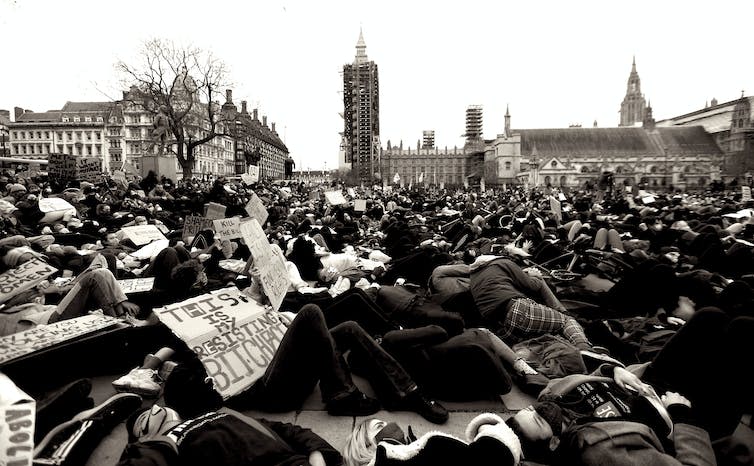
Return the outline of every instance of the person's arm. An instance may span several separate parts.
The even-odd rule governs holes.
[[[717,465],[709,434],[699,426],[694,414],[690,401],[680,394],[673,392],[667,392],[661,398],[662,403],[666,406],[673,422],[673,433],[672,438],[676,452],[675,458],[680,464],[690,466],[712,466]]]
[[[308,454],[310,462],[313,466],[320,464],[334,465],[341,464],[342,458],[339,452],[325,440],[311,430],[293,424],[270,421],[263,419],[259,419],[262,423],[271,429],[283,439],[295,450],[299,452]],[[321,458],[322,463],[314,463]]]

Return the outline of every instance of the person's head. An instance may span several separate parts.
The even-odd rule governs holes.
[[[171,272],[171,278],[174,284],[179,284],[186,287],[188,289],[195,286],[202,287],[207,284],[207,277],[202,264],[197,260],[190,260],[175,266]]]
[[[148,222],[145,216],[136,216],[134,220],[134,224],[138,226],[147,225]]]
[[[549,462],[539,461],[548,457],[549,453],[557,447],[559,441],[558,437],[562,432],[564,419],[561,408],[553,402],[546,401],[537,403],[519,411],[505,422],[520,439],[524,456],[528,459],[549,464]]]
[[[117,247],[120,243],[120,241],[116,233],[111,232],[106,234],[105,234],[103,239],[102,242],[103,246],[108,247]]]
[[[347,439],[342,453],[346,466],[363,466],[368,464],[373,460],[377,449],[377,445],[382,441],[387,441],[395,443],[406,444],[410,443],[410,440],[397,423],[393,422],[389,423],[375,418],[370,418],[359,422],[354,428],[351,434]]]

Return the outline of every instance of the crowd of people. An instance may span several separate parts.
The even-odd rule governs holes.
[[[151,173],[142,179],[63,183],[4,172],[0,179],[0,275],[36,259],[58,270],[33,287],[3,299],[0,309],[0,337],[98,312],[117,317],[134,326],[160,326],[153,310],[231,286],[270,308],[251,250],[242,238],[226,239],[208,227],[186,237],[183,230],[186,217],[206,215],[209,205],[225,206],[224,217],[249,217],[246,205],[256,194],[268,212],[262,226],[273,251],[284,260],[290,286],[276,313],[288,327],[263,376],[240,393],[224,400],[196,353],[178,341],[145,355],[143,365],[112,382],[120,393],[101,405],[67,415],[47,408],[49,400],[38,398],[36,459],[42,464],[79,464],[113,424],[127,420],[129,443],[120,459],[123,465],[244,464],[264,465],[521,464],[715,464],[722,454],[720,446],[754,410],[751,379],[754,350],[754,204],[739,191],[658,193],[580,190],[519,186],[484,190],[328,185],[313,186],[292,181],[245,184],[241,179],[171,181]],[[508,393],[515,385],[537,401],[505,420],[493,413],[482,413],[469,424],[464,440],[436,430],[420,436],[388,419],[373,418],[378,411],[412,411],[440,426],[450,417],[442,402],[488,399]],[[340,452],[309,429],[247,417],[244,410],[279,412],[298,410],[318,384],[328,413],[334,416],[363,416]],[[154,224],[165,236],[163,243],[137,246],[123,229]],[[150,292],[127,295],[117,281],[132,278],[154,278]],[[41,209],[44,198],[63,198],[71,209]],[[367,379],[377,398],[364,394],[353,381],[352,373]],[[63,388],[88,398],[87,383],[80,381]],[[141,397],[161,400],[144,410]],[[324,194],[335,191],[344,197],[339,203]]]

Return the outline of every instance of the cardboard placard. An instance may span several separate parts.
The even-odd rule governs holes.
[[[50,154],[48,158],[48,175],[51,179],[66,180],[71,180],[76,179],[76,158],[72,155],[54,153],[56,154]]]
[[[252,299],[244,295],[236,288],[227,288],[154,310],[160,321],[166,325],[194,351],[202,362],[209,376],[213,378],[217,391],[226,399],[246,389],[262,376],[273,357],[287,329],[275,313],[269,312]]]
[[[241,222],[240,221],[240,217],[235,216],[235,217],[221,219],[217,219],[213,221],[215,237],[221,239],[228,239],[228,240],[242,237],[240,229]]]
[[[562,192],[558,194],[558,200],[562,202],[567,200],[565,195]]]
[[[0,464],[10,466],[29,466],[33,465],[34,449],[34,439],[36,404],[35,400],[17,387],[13,381],[4,374],[0,373]]]
[[[76,210],[74,206],[64,199],[55,197],[50,197],[48,198],[43,198],[39,199],[39,208],[41,212],[46,213],[60,211]]]
[[[258,166],[250,165],[247,170],[248,172],[248,179],[252,182],[250,183],[255,183],[259,181],[259,176],[260,172]],[[244,182],[246,182],[245,179]]]
[[[742,186],[742,196],[741,201],[744,202],[750,201],[752,200],[751,187],[747,186]]]
[[[88,315],[60,321],[52,324],[42,325],[0,338],[0,365],[35,352],[79,337],[100,330],[111,327],[122,322],[122,321],[114,317],[100,314],[88,314]]]
[[[552,196],[550,196],[550,209],[553,213],[559,222],[562,221],[562,217],[561,202],[556,199]]]
[[[290,285],[290,280],[284,258],[274,252],[272,247],[258,222],[254,219],[241,224],[241,232],[246,243],[250,250],[255,266],[259,271],[262,288],[270,301],[273,309],[278,310]]]
[[[332,205],[339,205],[347,203],[346,199],[340,191],[329,191],[324,193],[328,203],[329,202]]]
[[[650,204],[655,202],[655,197],[651,195],[647,195],[647,196],[642,197],[642,201],[646,206],[646,204]]]
[[[212,202],[205,204],[205,217],[213,220],[218,219],[225,218],[226,206],[217,203]]]
[[[95,183],[101,182],[103,178],[102,167],[102,160],[94,157],[87,157],[83,158],[76,158],[77,179],[80,181],[85,181]]]
[[[365,212],[366,210],[366,200],[360,199],[356,199],[354,202],[354,211],[359,212]]]
[[[57,269],[37,258],[33,259],[5,272],[0,275],[0,304],[7,301],[17,295],[32,288],[57,271]]]
[[[269,215],[267,209],[264,204],[258,196],[254,192],[251,198],[245,207],[246,212],[248,213],[250,217],[256,219],[260,225],[264,225]]]
[[[214,228],[213,220],[202,216],[190,215],[185,218],[182,235],[183,242],[187,242],[194,237],[201,231]]]
[[[124,227],[120,230],[123,232],[124,236],[131,240],[136,246],[142,246],[150,243],[156,240],[165,240],[166,238],[156,225],[138,225],[136,226]]]
[[[352,197],[356,197],[356,194],[354,189],[349,187],[347,190],[348,195]]]
[[[131,294],[151,291],[153,287],[155,279],[154,277],[144,277],[146,278],[141,278],[118,280],[118,283],[122,290],[126,294]]]

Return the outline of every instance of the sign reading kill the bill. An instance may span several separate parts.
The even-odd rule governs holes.
[[[96,314],[90,314],[83,316],[64,320],[51,324],[39,326],[0,338],[0,365],[35,352],[64,342],[73,340],[81,336],[100,330],[111,327],[122,322],[121,320],[111,316]]]
[[[202,362],[209,376],[213,378],[217,391],[226,399],[246,389],[263,375],[278,348],[287,328],[274,312],[270,312],[233,286],[155,310],[156,316],[193,350]]]
[[[251,198],[245,207],[245,209],[249,216],[257,220],[260,225],[264,225],[269,215],[267,209],[264,204],[261,200],[256,194],[257,193],[253,193]]]
[[[275,311],[279,309],[290,285],[290,280],[284,259],[273,251],[272,247],[258,222],[253,219],[241,224],[241,233],[250,250],[254,266],[259,272],[261,285]]]
[[[240,217],[235,216],[233,217],[213,220],[215,236],[220,239],[229,239],[241,238],[240,223]]]
[[[37,258],[24,263],[1,274],[0,275],[0,304],[9,300],[13,297],[32,288],[57,271],[57,269]]]

